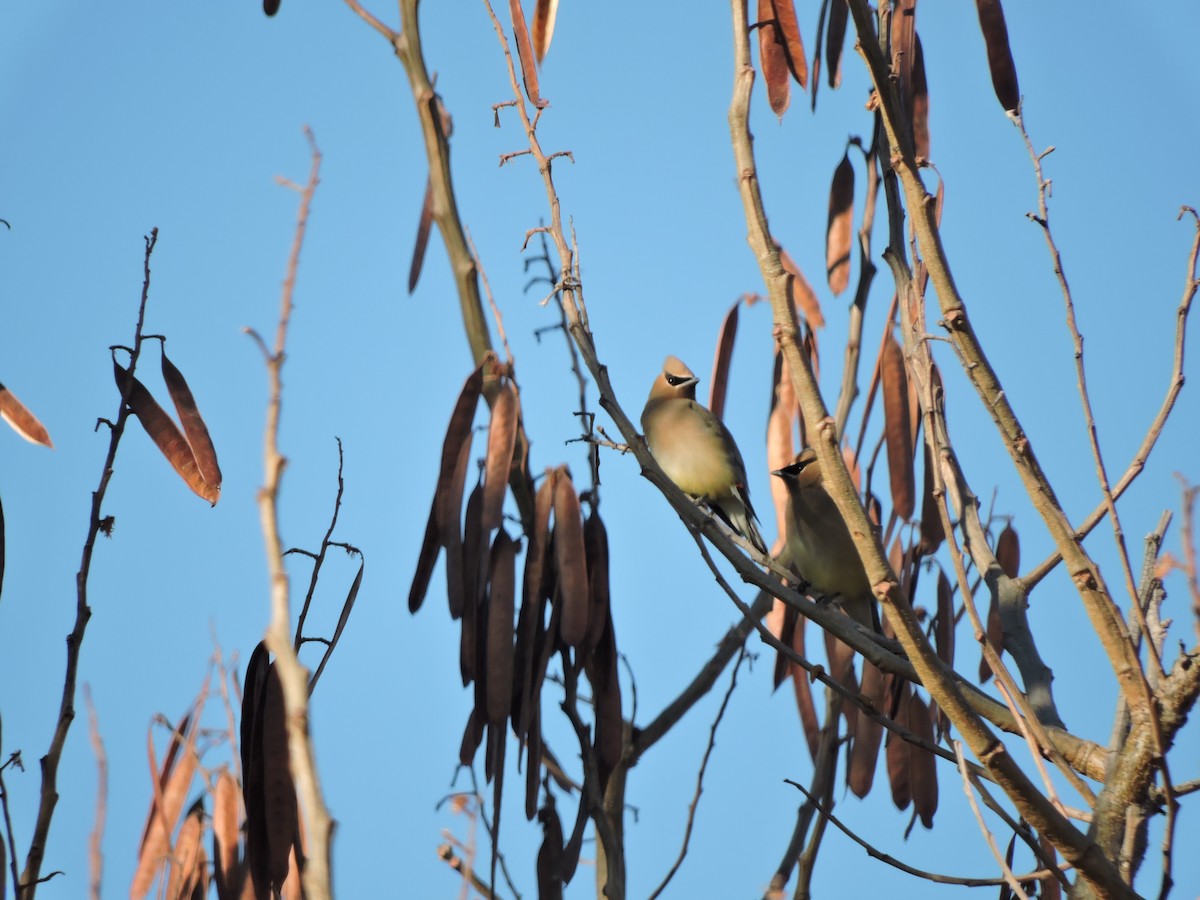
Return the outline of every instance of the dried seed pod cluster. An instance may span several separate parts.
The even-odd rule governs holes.
[[[164,349],[161,356],[162,375],[182,425],[182,431],[158,403],[142,382],[113,359],[114,375],[118,391],[160,451],[192,491],[215,506],[220,496],[222,477],[211,437],[187,382],[182,374],[167,357]]]
[[[499,809],[507,727],[512,726],[525,767],[525,813],[530,820],[538,813],[542,781],[541,693],[553,657],[560,656],[570,679],[582,670],[591,684],[595,715],[593,751],[600,779],[605,780],[623,753],[624,734],[615,637],[609,609],[608,541],[593,499],[585,520],[580,497],[567,466],[547,468],[534,495],[531,521],[526,526],[522,580],[516,581],[517,556],[523,546],[505,527],[503,509],[514,467],[522,465],[515,455],[520,422],[520,400],[515,384],[501,371],[494,391],[481,476],[462,506],[466,472],[469,468],[472,422],[483,388],[483,371],[500,369],[492,359],[468,377],[454,408],[443,445],[438,482],[409,598],[409,608],[415,612],[422,604],[438,554],[445,549],[448,600],[452,617],[460,621],[460,671],[464,686],[473,686],[474,704],[460,744],[460,763],[471,765],[481,747],[485,749],[484,772],[495,788]],[[565,880],[574,869],[579,847],[567,853],[556,814],[541,806],[547,841],[540,870]]]

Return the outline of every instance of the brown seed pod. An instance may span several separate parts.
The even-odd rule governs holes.
[[[911,766],[910,755],[911,744],[889,731],[886,747],[887,766],[893,801],[899,810],[906,809],[911,801]],[[910,684],[902,679],[896,679],[892,684],[900,691],[895,714],[892,718],[899,726],[911,730],[909,711],[912,692]]]
[[[1020,552],[1018,535],[1009,522],[997,538],[996,555],[997,561],[1005,575],[1012,579],[1018,577],[1020,564]]]
[[[712,372],[709,402],[709,409],[718,419],[722,419],[726,395],[728,375],[738,324],[740,300],[731,306],[722,323],[718,339]]]
[[[502,520],[503,504],[514,453],[519,421],[519,412],[516,392],[510,381],[505,381],[500,387],[491,411],[491,420],[489,426],[482,515],[483,527],[489,532],[499,527]]]
[[[513,692],[513,624],[515,585],[515,556],[517,545],[502,527],[498,532],[491,549],[487,627],[487,648],[486,652],[487,678],[486,696],[487,718],[490,727],[502,731],[510,712]]]
[[[297,800],[290,767],[284,696],[276,666],[272,664],[268,671],[262,715],[263,789],[264,816],[270,878],[273,887],[281,887],[288,875],[290,854],[299,832]]]
[[[510,0],[510,12],[513,24],[514,35],[526,93],[531,103],[536,107],[541,108],[546,104],[540,97],[536,62],[533,48],[520,0]]]
[[[175,470],[194,493],[215,505],[219,497],[219,489],[207,484],[201,474],[192,450],[183,434],[140,381],[133,377],[114,360],[114,375],[118,389],[126,398],[127,404],[140,421],[144,429]]]
[[[209,487],[219,494],[222,482],[222,477],[213,443],[207,427],[199,411],[194,397],[183,375],[165,354],[164,343],[161,358],[161,367],[163,379],[176,410],[184,434],[194,456],[201,476]]]
[[[820,739],[820,725],[817,717],[808,672],[797,664],[791,662],[790,671],[798,712],[811,758],[815,759],[818,751]],[[798,616],[791,634],[791,646],[796,653],[802,657],[805,653],[807,618]]]
[[[419,280],[433,220],[432,203],[432,180],[427,178],[427,182],[422,206],[419,218],[407,285],[409,294],[412,294]]]
[[[214,792],[213,812],[212,816],[214,877],[218,900],[235,900],[241,895],[243,876],[239,862],[239,790],[236,779],[227,769],[223,769],[218,776]]]
[[[769,104],[776,115],[781,118],[786,111],[790,103],[789,63],[782,36],[776,22],[774,5],[771,0],[757,0],[760,66],[766,87]]]
[[[532,44],[536,60],[540,65],[549,49],[553,36],[558,5],[558,0],[536,0],[532,30]]]
[[[16,433],[29,442],[53,448],[52,442],[47,431],[40,421],[16,397],[8,388],[0,383],[0,417],[10,425]]]
[[[853,794],[864,799],[871,789],[877,765],[879,751],[882,740],[882,724],[866,715],[859,715],[856,721],[853,744],[847,769],[847,784]],[[864,660],[862,666],[861,693],[878,711],[883,709],[886,695],[887,681],[883,673],[871,663]]]
[[[1017,76],[1009,42],[1008,33],[1001,0],[976,0],[977,11],[986,46],[989,66],[995,94],[1005,112],[1014,112],[1019,108],[1020,94]]]
[[[461,520],[462,498],[470,456],[471,440],[469,434],[467,440],[461,445],[459,458],[450,480],[439,484],[439,492],[435,502],[439,508],[438,515],[440,526],[440,542],[447,550],[446,572],[448,605],[451,617],[455,619],[460,617],[466,604],[463,566],[462,565],[463,543]]]
[[[590,654],[599,643],[610,616],[609,554],[607,530],[597,510],[594,506],[583,525],[585,551],[587,562],[589,597],[588,625],[583,645],[584,650]]]
[[[938,788],[936,766],[936,758],[930,751],[916,745],[909,745],[911,792],[914,810],[926,829],[931,829],[938,804]],[[910,701],[909,726],[916,736],[933,744],[935,738],[929,709],[920,696],[914,693]]]
[[[917,158],[926,160],[930,158],[930,144],[929,115],[930,101],[921,41],[919,35],[914,32],[912,78],[912,102],[911,109],[913,128],[914,148]]]
[[[571,647],[578,647],[587,633],[589,597],[586,557],[579,500],[565,466],[560,468],[559,482],[555,491],[554,515],[555,519],[553,542],[563,610],[559,633],[564,643]]]
[[[933,466],[934,462],[927,443],[923,445],[924,471],[920,528],[920,545],[923,556],[932,556],[946,537],[934,494],[935,486]]]
[[[908,390],[903,353],[890,333],[884,343],[881,365],[881,384],[883,399],[888,462],[893,511],[906,522],[912,517],[915,506],[915,480],[910,422]]]
[[[138,861],[130,891],[131,900],[138,900],[146,896],[171,850],[171,838],[195,773],[198,762],[195,746],[197,730],[193,716],[189,710],[176,729],[161,772],[154,771],[153,733],[148,734],[150,756],[155,793],[139,853]]]
[[[170,868],[165,895],[170,900],[189,900],[200,879],[201,871],[207,876],[206,860],[201,842],[204,816],[203,797],[195,801],[185,817],[178,834],[169,863]]]
[[[788,64],[793,77],[802,89],[806,87],[808,78],[806,57],[793,0],[773,0],[774,15],[782,36]]]
[[[845,0],[833,0],[829,9],[829,22],[826,43],[828,84],[831,89],[839,88],[842,76],[841,65],[847,28],[849,8]]]
[[[437,486],[434,498],[433,511],[438,523],[440,540],[447,546],[441,532],[443,517],[452,519],[457,530],[457,508],[451,516],[448,493],[461,457],[462,445],[471,441],[472,425],[483,382],[482,366],[473,371],[466,380],[455,403],[442,446]]]
[[[423,603],[436,562],[441,549],[435,504],[430,513],[408,597],[408,607],[411,613],[416,613]]]
[[[829,198],[826,239],[826,257],[828,285],[835,296],[840,294],[848,287],[853,223],[853,207],[855,180],[854,168],[849,159],[848,153],[844,153],[843,157],[836,168],[831,183]]]
[[[562,876],[563,858],[563,834],[561,822],[556,810],[553,795],[547,792],[546,803],[538,813],[538,819],[543,828],[543,841],[538,853],[536,866],[539,900],[560,900],[563,896]]]

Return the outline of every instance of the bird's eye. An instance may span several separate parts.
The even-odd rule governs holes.
[[[677,386],[681,384],[687,380],[686,378],[679,376],[671,375],[667,375],[666,378],[668,382],[671,386]]]

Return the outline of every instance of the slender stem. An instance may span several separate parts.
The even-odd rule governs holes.
[[[75,716],[74,700],[81,644],[92,612],[88,602],[88,581],[97,536],[102,526],[101,507],[113,474],[117,451],[130,412],[122,395],[118,412],[111,425],[110,439],[97,490],[93,492],[80,568],[76,576],[76,616],[73,630],[67,637],[67,661],[58,719],[48,752],[41,760],[42,784],[38,812],[23,873],[14,887],[18,900],[31,900],[35,896],[54,810],[58,800],[57,773],[68,732]],[[150,260],[159,234],[154,227],[144,241],[143,283],[128,372],[131,386],[142,344],[144,319],[150,284]]]
[[[307,852],[302,877],[304,893],[308,900],[327,900],[332,896],[330,854],[333,825],[323,798],[309,732],[308,673],[297,659],[290,632],[289,583],[284,562],[278,515],[279,494],[286,460],[279,451],[278,438],[282,404],[282,373],[297,270],[313,196],[319,181],[321,156],[310,129],[305,128],[312,159],[309,179],[302,191],[294,237],[284,281],[274,347],[266,361],[269,395],[264,436],[264,486],[257,492],[269,574],[271,619],[265,641],[274,656],[284,695],[290,764],[304,818]]]

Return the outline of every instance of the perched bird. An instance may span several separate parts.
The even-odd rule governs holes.
[[[824,484],[819,459],[811,447],[803,450],[791,464],[772,473],[781,478],[787,487],[788,499],[786,514],[786,550],[794,570],[818,594],[838,602],[851,617],[870,630],[878,631],[875,597],[849,530]]]
[[[749,498],[745,468],[741,455],[728,429],[711,411],[696,402],[695,393],[698,377],[675,356],[667,356],[663,370],[654,382],[641,417],[641,423],[650,451],[665,473],[685,492],[704,501],[733,530],[747,539],[764,555],[768,552],[759,530]]]

